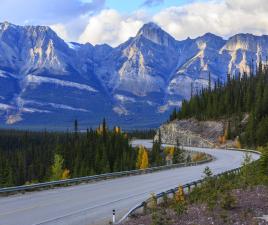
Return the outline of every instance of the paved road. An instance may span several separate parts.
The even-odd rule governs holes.
[[[0,225],[37,225],[41,224],[48,225],[80,225],[107,224],[111,218],[112,210],[116,209],[118,217],[121,216],[134,206],[149,197],[151,193],[158,193],[169,189],[201,178],[202,172],[206,166],[209,166],[215,174],[241,166],[243,159],[244,153],[234,151],[206,149],[201,150],[216,157],[216,160],[205,165],[184,168],[180,168],[148,174],[136,176],[119,178],[113,180],[109,180],[69,187],[17,195],[13,196],[0,198]],[[142,142],[148,147],[151,145],[149,141]],[[257,159],[259,155],[253,154],[252,158]],[[133,144],[141,144],[139,140]],[[196,148],[192,150],[200,150]]]

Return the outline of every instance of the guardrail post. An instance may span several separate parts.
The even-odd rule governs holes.
[[[116,220],[115,214],[115,210],[113,210],[112,223],[115,224]]]
[[[187,186],[188,190],[188,192],[189,194],[191,190],[191,186],[189,185]]]
[[[147,210],[148,212],[147,208],[148,209],[146,200],[144,203],[143,201],[143,213],[146,214],[147,214]]]
[[[175,191],[173,188],[171,191],[171,198],[174,199],[175,197],[176,192]]]

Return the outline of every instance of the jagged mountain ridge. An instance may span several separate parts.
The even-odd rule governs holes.
[[[249,71],[253,62],[255,64],[262,60],[266,59],[268,51],[268,36],[255,36],[251,34],[238,34],[226,40],[213,34],[209,33],[197,38],[178,41],[154,23],[145,24],[138,32],[136,36],[114,48],[108,45],[98,45],[94,46],[90,44],[68,43],[58,37],[56,33],[48,27],[42,26],[18,26],[5,22],[0,24],[0,123],[18,126],[27,126],[40,127],[44,125],[49,127],[68,126],[76,117],[88,125],[96,125],[102,117],[106,117],[114,124],[119,123],[126,127],[136,126],[137,127],[156,126],[162,122],[173,107],[179,107],[182,100],[190,97],[192,85],[195,91],[208,86],[208,73],[211,73],[212,81],[220,80],[224,83],[227,72],[233,75]]]

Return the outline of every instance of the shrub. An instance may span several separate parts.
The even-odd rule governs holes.
[[[179,186],[178,190],[175,194],[174,199],[173,209],[174,209],[177,215],[179,215],[183,214],[186,210],[187,209],[186,204],[184,192],[182,186]]]
[[[226,193],[222,194],[222,196],[220,202],[221,207],[226,210],[231,210],[236,207],[237,202],[236,198],[232,195],[231,194],[228,190]]]

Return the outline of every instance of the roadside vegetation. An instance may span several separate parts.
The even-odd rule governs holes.
[[[183,189],[180,187],[176,194],[170,198],[164,196],[160,204],[158,204],[155,195],[152,195],[152,202],[143,214],[135,216],[123,224],[125,225],[136,225],[140,224],[149,225],[180,225],[185,224],[206,225],[211,224],[222,225],[226,224],[249,225],[267,225],[268,222],[261,218],[265,215],[268,215],[268,180],[267,157],[263,156],[258,162],[251,163],[251,159],[249,155],[245,155],[243,167],[239,174],[231,174],[222,176],[218,178],[213,177],[213,172],[207,167],[204,171],[204,183],[200,186],[196,187],[188,194],[184,193]]]

